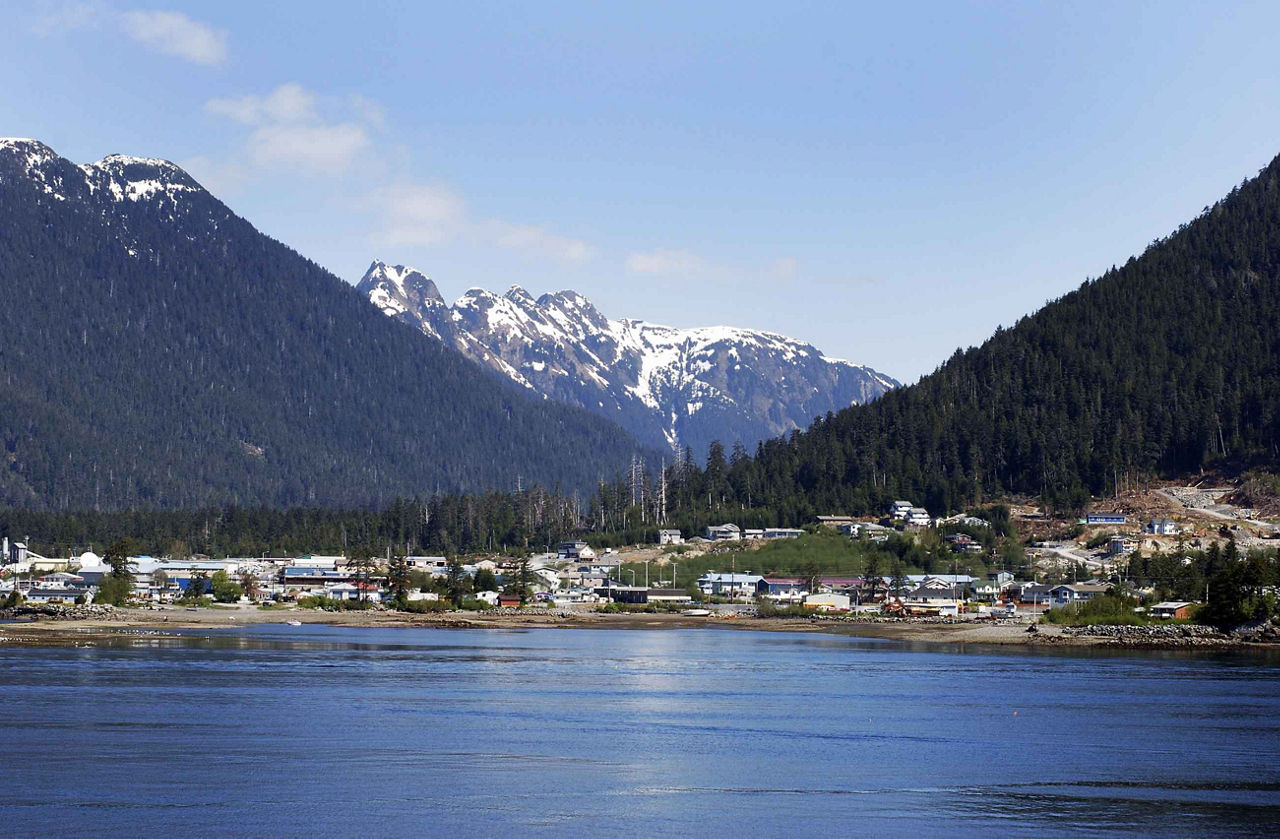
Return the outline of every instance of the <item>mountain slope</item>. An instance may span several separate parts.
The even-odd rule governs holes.
[[[517,479],[584,488],[628,463],[636,444],[623,430],[592,415],[539,399],[379,314],[354,289],[237,217],[176,166],[159,160],[114,156],[79,167],[36,141],[0,140],[0,280],[5,292],[0,312],[0,435],[5,461],[0,471],[0,502],[41,507],[174,507],[228,503],[362,506],[413,493],[514,487]]]
[[[775,498],[805,498],[811,510],[869,510],[893,496],[911,498],[942,511],[1005,491],[1043,495],[1049,503],[1070,508],[1087,492],[1105,493],[1143,476],[1186,474],[1211,464],[1275,463],[1280,452],[1280,210],[1280,162],[1280,158],[1200,216],[1142,254],[996,334],[979,348],[958,353],[919,383],[893,392],[871,405],[847,409],[789,442],[771,442],[757,465]]]
[[[815,416],[876,398],[899,383],[865,367],[826,357],[811,345],[775,334],[725,327],[679,329],[637,321],[606,319],[586,298],[570,290],[534,298],[517,285],[501,296],[479,289],[469,290],[450,308],[431,280],[417,270],[375,261],[357,286],[382,311],[450,344],[472,359],[549,398],[592,410],[618,422],[649,446],[672,448],[688,446],[700,454],[714,441],[754,443],[807,425]]]

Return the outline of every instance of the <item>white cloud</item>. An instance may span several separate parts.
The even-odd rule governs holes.
[[[118,11],[101,2],[92,1],[65,4],[37,17],[32,28],[39,35],[46,36],[62,31],[111,28],[119,30],[131,39],[163,54],[175,56],[200,65],[218,65],[227,57],[227,33],[179,12],[160,10],[138,10]]]
[[[316,96],[296,83],[284,83],[265,96],[252,95],[230,98],[214,98],[205,103],[205,110],[212,114],[224,116],[242,124],[257,125],[269,122],[301,122],[316,119]]]
[[[312,125],[283,123],[264,126],[255,130],[248,139],[248,153],[253,164],[263,167],[277,165],[287,166],[310,173],[321,174],[345,171],[359,154],[370,146],[370,140],[363,127],[352,123],[328,125]]]
[[[120,16],[125,32],[135,40],[152,47],[162,53],[179,57],[198,64],[215,65],[225,60],[227,52],[227,36],[225,32],[193,19],[180,12],[164,11],[127,11]]]
[[[435,245],[454,237],[468,227],[464,204],[453,192],[444,187],[417,185],[387,186],[375,191],[370,199],[381,217],[381,228],[374,238],[381,243],[389,245]]]
[[[112,12],[101,2],[81,2],[67,4],[46,11],[35,18],[32,28],[35,33],[42,36],[47,36],[59,31],[71,31],[98,27],[111,18]]]
[[[551,233],[543,227],[532,225],[520,225],[501,223],[496,223],[496,244],[504,248],[529,250],[551,256],[559,260],[569,262],[581,262],[591,259],[596,251],[583,240],[566,237]]]
[[[685,274],[703,271],[706,267],[705,261],[697,255],[686,249],[659,248],[649,252],[633,252],[627,257],[626,264],[627,270],[633,273],[658,275]]]
[[[247,164],[258,167],[283,167],[310,174],[333,174],[345,172],[372,144],[368,118],[379,106],[368,99],[351,100],[323,99],[299,84],[290,82],[280,85],[267,94],[209,99],[204,106],[205,112],[253,128],[244,140],[244,159]],[[326,118],[321,109],[330,112],[343,112],[341,118]]]

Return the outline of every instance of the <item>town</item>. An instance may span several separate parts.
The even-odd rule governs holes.
[[[156,607],[230,604],[337,610],[390,608],[407,611],[546,609],[565,611],[676,611],[705,616],[763,615],[1025,620],[1088,612],[1087,603],[1126,597],[1123,619],[1191,620],[1210,593],[1208,582],[1178,583],[1179,570],[1192,568],[1195,553],[1267,549],[1278,533],[1252,511],[1217,502],[1223,491],[1171,488],[1155,491],[1159,514],[1138,514],[1114,503],[1073,520],[1055,519],[1030,506],[999,506],[941,518],[907,500],[894,501],[880,518],[824,515],[798,528],[742,528],[729,521],[688,536],[676,529],[658,529],[655,544],[607,548],[572,539],[542,554],[469,556],[370,554],[234,557],[134,555],[127,544],[115,544],[100,554],[89,548],[59,558],[40,555],[24,540],[3,539],[0,599],[6,606],[64,606],[100,603]],[[1263,593],[1275,600],[1274,580]]]

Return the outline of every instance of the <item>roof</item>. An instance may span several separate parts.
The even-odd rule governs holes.
[[[1155,604],[1150,608],[1155,609],[1180,609],[1188,606],[1195,605],[1193,602],[1185,601],[1168,601]]]
[[[733,573],[709,572],[700,577],[699,581],[726,583],[757,583],[765,579],[763,576],[743,573]]]

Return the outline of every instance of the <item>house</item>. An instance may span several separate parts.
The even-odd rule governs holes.
[[[851,604],[850,596],[831,593],[824,594],[811,594],[805,597],[803,603],[804,608],[824,612],[849,612]]]
[[[929,580],[904,595],[904,600],[909,602],[922,603],[942,602],[943,601],[950,602],[956,600],[956,594],[950,586],[941,585],[935,580]]]
[[[930,525],[932,521],[932,517],[928,513],[927,509],[919,507],[911,507],[904,518],[905,523],[910,526],[917,526],[922,527]]]
[[[658,545],[679,545],[683,544],[683,537],[680,530],[672,529],[659,530],[658,537]]]
[[[801,529],[791,528],[769,528],[764,530],[763,537],[766,539],[789,539],[798,538],[805,532]]]
[[[973,589],[977,582],[976,578],[970,575],[962,574],[936,574],[932,575],[910,574],[905,576],[908,584],[914,587],[925,587],[940,591],[946,590],[953,598],[965,598]]]
[[[1157,535],[1175,535],[1179,532],[1179,528],[1173,520],[1166,518],[1150,520],[1144,528],[1145,533]]]
[[[405,560],[407,567],[412,570],[419,571],[434,575],[443,575],[447,573],[448,560],[443,556],[406,556]]]
[[[606,589],[605,592],[609,600],[616,603],[638,605],[647,604],[649,589],[643,586],[614,586]]]
[[[765,532],[763,529],[747,529],[742,532],[742,538],[745,540],[756,541],[764,538]]]
[[[585,541],[568,541],[560,544],[557,553],[558,557],[562,559],[594,559],[596,555],[595,551]]]
[[[1076,603],[1086,602],[1095,597],[1106,593],[1111,588],[1107,585],[1092,583],[1079,583],[1077,584],[1067,584],[1056,586],[1050,589],[1049,594],[1051,603],[1055,606],[1063,606]]]
[[[1148,611],[1153,618],[1161,619],[1188,620],[1192,618],[1197,604],[1183,601],[1168,601],[1155,604]]]
[[[489,591],[479,591],[472,595],[473,599],[481,601],[491,606],[497,606],[499,603],[499,596],[497,592]]]
[[[809,593],[807,584],[805,580],[798,578],[766,577],[758,588],[759,593],[771,599],[792,602],[801,600],[805,595]]]
[[[717,526],[708,526],[705,530],[705,537],[707,541],[715,542],[724,541],[739,541],[741,538],[741,530],[736,524],[728,523]]]
[[[348,582],[343,582],[323,587],[323,592],[325,596],[335,600],[355,600],[359,599],[359,590],[357,586]]]
[[[1086,516],[1085,524],[1125,524],[1127,520],[1126,516],[1121,514],[1090,514]]]
[[[705,595],[731,597],[754,597],[759,591],[765,577],[759,575],[715,572],[708,572],[697,580],[700,591]]]
[[[33,604],[74,604],[77,598],[84,598],[86,601],[93,592],[85,589],[56,586],[36,586],[28,589],[24,595],[27,602]]]
[[[835,526],[838,531],[843,535],[855,538],[859,536],[863,531],[864,524],[858,522],[854,522],[843,522]]]
[[[817,524],[821,526],[832,527],[843,531],[842,527],[857,523],[856,519],[852,516],[840,515],[821,515],[816,517]]]
[[[1011,581],[1000,581],[993,579],[976,584],[974,591],[974,598],[980,602],[993,603],[1002,599],[1007,591],[1012,588]]]
[[[521,600],[519,596],[512,594],[507,594],[503,593],[497,595],[497,606],[504,608],[519,608],[521,605]]]
[[[903,500],[897,500],[892,503],[889,509],[889,515],[891,519],[898,520],[905,520],[914,506],[911,502]]]
[[[1050,592],[1052,587],[1046,584],[1039,584],[1027,582],[1010,588],[1010,594],[1016,593],[1016,597],[1019,603],[1036,605],[1050,602]]]
[[[1116,535],[1109,538],[1107,552],[1109,556],[1121,556],[1133,552],[1136,548],[1136,541],[1123,536]]]

